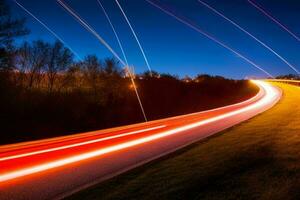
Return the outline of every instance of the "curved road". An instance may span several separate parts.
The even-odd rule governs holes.
[[[0,199],[50,199],[61,198],[89,186],[104,180],[174,151],[187,145],[207,137],[250,118],[272,107],[281,98],[281,90],[263,81],[253,81],[253,83],[258,85],[260,90],[256,96],[246,101],[236,104],[216,109],[144,123],[116,128],[73,135],[69,136],[2,146],[0,146]]]

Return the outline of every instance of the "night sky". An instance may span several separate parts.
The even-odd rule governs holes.
[[[187,75],[193,76],[200,73],[206,73],[214,75],[220,75],[232,78],[243,78],[247,76],[264,77],[264,74],[232,53],[198,33],[175,20],[143,0],[120,0],[120,1],[140,40],[153,70],[160,72],[166,72],[182,76]],[[195,0],[162,0],[163,3],[167,4],[181,14],[195,22],[204,30],[254,61],[269,72],[275,75],[293,73],[289,67],[275,56],[235,27],[199,3]],[[247,0],[204,0],[209,4],[222,12],[278,52],[300,71],[300,42],[295,39],[248,3]],[[18,0],[22,4],[50,27],[62,38],[82,57],[88,54],[96,54],[101,58],[112,57],[111,53],[88,32],[82,27],[54,0],[45,0],[41,1],[31,0]],[[115,50],[118,54],[122,56],[112,31],[103,13],[96,0],[65,0],[65,2],[84,18]],[[146,64],[130,31],[116,4],[113,0],[101,0],[111,18],[122,41],[130,64],[135,66],[137,73],[147,70]],[[257,2],[300,37],[300,0],[257,0]],[[22,39],[30,41],[40,39],[48,41],[55,41],[54,37],[43,27],[16,5],[13,1],[9,1],[14,16],[27,18],[26,26],[31,30],[31,34]]]

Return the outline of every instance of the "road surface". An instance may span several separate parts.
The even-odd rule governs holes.
[[[54,199],[61,198],[89,186],[104,180],[174,151],[187,145],[200,140],[250,118],[272,107],[281,98],[281,90],[263,81],[253,81],[253,83],[258,85],[260,89],[256,96],[246,101],[236,104],[216,109],[144,123],[116,128],[79,134],[63,137],[9,145],[0,146],[0,199]]]

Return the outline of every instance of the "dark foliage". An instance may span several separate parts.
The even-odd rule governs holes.
[[[290,74],[286,75],[281,75],[276,77],[276,79],[283,79],[296,80],[300,80],[300,76],[298,75],[293,74]]]
[[[28,30],[24,28],[24,19],[19,20],[13,19],[12,18],[11,14],[10,9],[6,3],[5,0],[0,0],[0,70],[10,70],[12,66],[12,59],[14,51],[13,43],[13,39],[17,37],[19,37],[28,34]]]
[[[38,40],[31,43],[26,42],[18,47],[13,46],[13,39],[29,32],[23,26],[24,20],[13,20],[4,0],[0,0],[0,127],[0,143],[7,143],[54,136],[130,124],[143,121],[143,117],[131,82],[125,71],[120,68],[118,63],[113,59],[99,60],[95,55],[89,55],[82,61],[76,63],[73,59],[71,51],[58,41],[53,44]],[[233,103],[247,98],[255,94],[256,88],[245,81],[228,80],[221,77],[212,77],[208,75],[200,75],[194,80],[188,77],[182,80],[169,74],[163,74],[146,72],[143,74],[135,77],[136,82],[148,119],[151,120],[203,110]]]
[[[47,82],[47,74],[44,74],[41,81],[36,82],[29,90],[26,83],[22,84],[14,80],[21,80],[19,72],[11,72],[9,76],[5,75],[11,81],[1,81],[0,86],[0,107],[1,143],[5,143],[56,136],[60,135],[130,124],[143,121],[143,118],[133,88],[132,90],[130,79],[123,76],[120,70],[115,64],[109,67],[119,72],[117,73],[109,73],[105,70],[110,63],[105,62],[94,68],[90,69],[86,62],[91,58],[87,58],[83,63],[77,63],[72,65],[66,73],[60,74],[54,88],[50,94]],[[147,116],[151,120],[183,114],[204,110],[237,102],[241,100],[246,99],[255,94],[257,89],[246,81],[238,81],[215,77],[206,77],[206,80],[200,80],[196,79],[190,82],[186,82],[170,75],[162,75],[158,77],[137,76],[136,81]],[[0,76],[5,76],[2,72]],[[25,81],[27,78],[25,74]]]

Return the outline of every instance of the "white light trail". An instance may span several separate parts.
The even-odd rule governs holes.
[[[280,98],[281,94],[278,90],[267,83],[260,81],[252,81],[259,86],[261,90],[264,90],[265,96],[257,102],[243,108],[220,115],[207,119],[183,126],[169,130],[156,134],[133,140],[122,143],[104,148],[89,152],[61,159],[38,165],[14,171],[5,173],[0,175],[0,182],[3,182],[17,178],[40,172],[59,167],[85,160],[96,157],[113,152],[132,147],[138,145],[146,143],[163,138],[169,136],[181,133],[188,130],[211,123],[222,120],[226,120],[226,118],[233,117],[240,114],[253,110],[257,110],[259,113],[259,109],[271,104],[275,103]]]
[[[150,4],[159,9],[170,16],[174,18],[178,21],[184,24],[190,28],[200,33],[216,43],[220,45],[233,53],[244,60],[245,61],[261,71],[270,77],[274,78],[274,76],[249,59],[227,45],[210,35],[194,25],[186,20],[173,13],[173,12],[166,9],[157,4],[150,0],[144,0],[146,1]]]
[[[133,85],[136,95],[142,111],[143,116],[146,122],[147,120],[147,118],[139,95],[138,92],[134,79],[134,76],[129,67],[128,61],[125,53],[121,42],[117,33],[105,9],[101,3],[100,0],[97,0],[98,3],[105,15],[112,29],[117,41],[123,55],[124,59],[126,63],[126,67],[125,67],[130,77],[132,85]]]
[[[14,0],[15,3],[28,14],[32,17],[38,22],[45,28],[54,36],[67,47],[71,50],[78,59],[82,61],[82,59],[76,51],[75,51],[59,36],[49,27],[43,22],[39,19],[31,12],[27,9],[21,4],[16,0]]]
[[[149,63],[144,51],[144,50],[134,30],[122,7],[118,1],[119,0],[115,0],[115,1],[117,4],[128,25],[137,43],[144,58],[146,64],[148,68],[150,75],[151,77],[152,75],[152,70]]]
[[[103,12],[107,20],[108,21],[113,32],[117,41],[121,51],[123,55],[123,57],[125,61],[127,66],[129,66],[128,63],[128,61],[126,55],[124,51],[123,46],[115,29],[114,25],[112,23],[110,18],[105,9],[100,0],[97,0],[97,1]]]
[[[134,74],[132,73],[130,68],[128,67],[130,66],[125,67],[127,68],[127,71],[130,77],[131,82],[133,86],[134,90],[136,94],[136,96],[140,105],[141,110],[145,121],[147,122],[148,120],[144,109],[139,95],[134,79]]]
[[[238,24],[227,17],[224,14],[212,7],[208,4],[200,0],[198,0],[198,2],[205,6],[212,11],[223,18],[224,19],[236,27],[243,32],[249,36],[264,47],[272,53],[282,61],[286,64],[294,71],[298,74],[300,74],[300,72],[290,63],[278,53],[269,46],[256,37],[252,34],[246,30]]]
[[[91,140],[85,142],[81,142],[73,144],[57,147],[47,149],[43,150],[39,150],[27,153],[26,153],[10,156],[0,158],[0,161],[4,161],[14,159],[30,156],[40,154],[56,151],[66,149],[72,148],[85,145],[96,143],[104,141],[118,138],[136,134],[159,129],[166,127],[166,125],[162,125],[160,126],[159,126],[143,129],[126,133],[115,135],[97,139]]]
[[[61,0],[57,0],[58,3],[67,11],[82,24],[84,28],[85,28],[97,38],[101,44],[102,44],[119,60],[125,67],[126,65],[126,64],[118,55],[112,48],[97,32],[86,22],[80,17],[71,9]]]
[[[126,70],[127,65],[112,48],[94,29],[84,20],[77,14],[68,6],[61,0],[57,0],[58,3],[72,16],[87,30],[97,38],[100,43],[104,45],[121,63],[124,67]],[[130,74],[130,78],[133,85],[139,104],[140,107],[145,121],[147,121],[146,112],[145,114],[144,108],[141,101],[134,79],[131,73],[128,74]]]
[[[248,2],[258,10],[261,12],[275,23],[287,32],[299,42],[300,42],[300,38],[288,28],[274,17],[269,13],[261,6],[260,6],[256,3],[254,1],[248,0]]]

